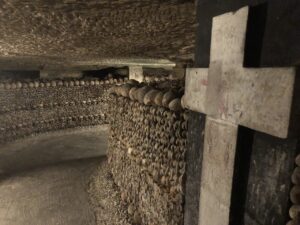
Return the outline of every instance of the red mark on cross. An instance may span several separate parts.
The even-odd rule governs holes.
[[[202,85],[207,86],[208,84],[208,80],[206,79],[201,79],[201,81],[200,81]]]

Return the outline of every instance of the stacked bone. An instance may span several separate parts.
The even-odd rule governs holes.
[[[112,91],[112,102],[110,110],[113,116],[110,122],[111,126],[111,131],[108,156],[111,169],[115,182],[121,190],[121,198],[128,206],[128,214],[132,216],[133,224],[170,225],[175,225],[182,224],[183,216],[182,208],[183,198],[183,189],[182,182],[185,171],[185,160],[187,121],[187,113],[182,109],[180,96],[177,96],[176,91],[165,90],[161,91],[148,86],[139,87],[133,84],[124,84],[126,85],[114,87]]]
[[[153,76],[149,75],[151,76],[145,76],[144,81],[145,79],[145,82],[150,84],[155,83],[163,82],[168,80],[168,77],[164,76]]]
[[[56,80],[46,81],[36,80],[26,81],[4,82],[0,83],[0,143],[10,141],[33,134],[53,130],[83,126],[97,125],[107,123],[107,111],[110,98],[107,90],[115,83],[124,83],[124,81],[111,79],[104,80],[94,79],[81,79],[79,80]]]
[[[146,75],[144,79],[145,83],[151,84],[163,82],[168,81],[168,82],[173,81],[173,82],[175,81],[179,81],[183,79],[179,77],[177,77],[172,73],[166,76],[164,76]]]
[[[288,224],[286,225],[300,225],[300,155],[298,155],[295,161],[297,166],[294,171],[292,175],[292,182],[294,185],[290,193],[290,198],[293,205],[292,206],[289,211],[289,214],[292,220],[288,222]]]

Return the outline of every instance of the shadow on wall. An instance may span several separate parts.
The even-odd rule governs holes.
[[[91,158],[95,158],[106,155],[108,136],[108,126],[94,126],[96,127],[83,128],[53,132],[21,140],[1,146],[0,151],[0,176],[18,172],[38,167],[42,167],[67,161],[71,161]]]
[[[0,74],[0,80],[8,80],[25,79],[38,79],[40,75],[40,72],[38,71],[5,71],[2,70]]]

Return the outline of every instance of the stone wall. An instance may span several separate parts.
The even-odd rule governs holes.
[[[169,82],[167,87],[159,86],[137,86],[137,84],[127,84],[113,89],[112,100],[110,111],[113,116],[110,121],[111,129],[108,154],[108,160],[112,173],[114,179],[121,192],[121,199],[127,205],[128,213],[131,216],[133,224],[170,225],[178,225],[183,223],[183,182],[185,171],[186,134],[187,130],[187,117],[188,113],[181,108],[181,98],[182,92],[176,85],[172,86]]]
[[[109,101],[108,89],[115,83],[123,82],[123,80],[100,80],[92,79],[68,80],[28,80],[0,81],[0,143],[11,141],[22,137],[41,132],[83,126],[98,125],[108,123],[107,119],[108,117],[107,112]]]

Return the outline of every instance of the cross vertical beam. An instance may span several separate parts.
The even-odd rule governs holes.
[[[199,221],[200,225],[212,224],[218,225],[229,224],[229,219],[232,185],[232,180],[234,169],[232,165],[234,165],[236,145],[237,135],[237,125],[221,122],[208,117],[206,120],[204,149],[203,158],[200,197],[200,206]]]

